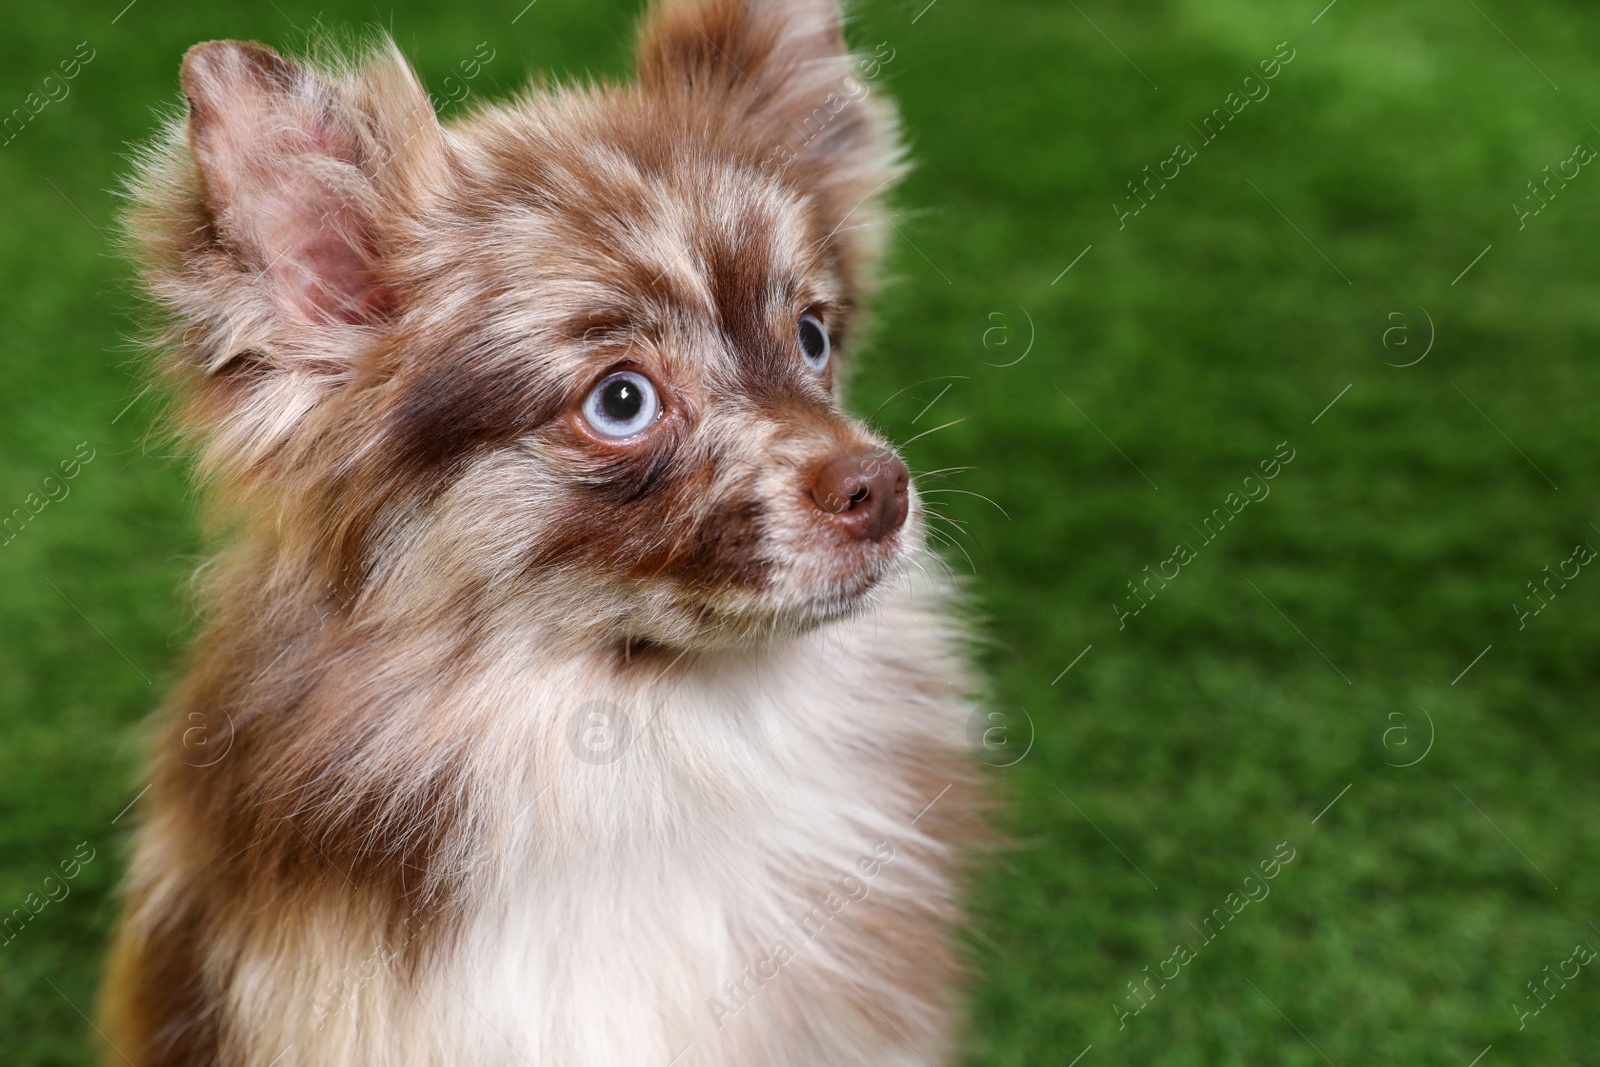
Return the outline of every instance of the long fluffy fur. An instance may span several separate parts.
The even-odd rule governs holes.
[[[308,69],[257,46],[201,45],[184,65],[190,108],[140,160],[128,229],[165,324],[162,370],[175,389],[174,427],[194,443],[219,551],[200,585],[206,620],[184,682],[163,713],[101,1014],[113,1061],[152,1067],[211,1064],[833,1065],[949,1062],[960,975],[952,939],[961,856],[979,837],[977,789],[963,753],[971,687],[949,591],[922,548],[921,505],[885,544],[838,544],[801,489],[822,456],[888,444],[842,412],[833,380],[804,376],[792,343],[795,307],[821,307],[845,363],[878,250],[875,198],[900,169],[893,113],[876,93],[857,94],[834,0],[667,0],[646,18],[635,85],[533,92],[441,128],[416,78],[391,44],[354,61]],[[670,387],[670,409],[632,450],[598,447],[574,427],[573,400],[618,359],[637,362]]]

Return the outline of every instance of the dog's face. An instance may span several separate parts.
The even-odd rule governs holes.
[[[391,49],[342,74],[312,74],[260,46],[223,42],[197,46],[183,65],[189,116],[184,136],[147,170],[133,221],[155,291],[173,311],[175,343],[192,392],[185,414],[226,497],[281,559],[309,561],[342,612],[367,603],[430,616],[468,606],[534,615],[584,636],[678,644],[736,639],[803,628],[848,610],[884,580],[919,540],[919,508],[904,465],[878,436],[842,411],[838,388],[878,240],[874,198],[895,174],[893,119],[845,54],[835,0],[713,0],[690,9],[672,0],[646,20],[636,86],[534,95],[441,129],[413,76]]]

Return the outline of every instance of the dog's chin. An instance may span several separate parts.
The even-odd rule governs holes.
[[[652,626],[651,642],[659,645],[709,649],[745,646],[797,637],[870,610],[906,564],[910,551],[908,545],[901,545],[877,559],[860,561],[842,573],[836,571],[819,581],[815,574],[802,581],[790,576],[764,588],[707,594],[703,591],[685,590],[676,598],[675,623],[658,629]]]
[[[826,624],[856,615],[869,608],[896,569],[896,565],[891,563],[859,572],[825,590],[820,591],[795,603],[783,605],[772,613],[780,629],[797,634],[808,632]]]

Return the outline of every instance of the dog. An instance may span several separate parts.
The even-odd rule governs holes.
[[[534,90],[442,125],[417,77],[388,40],[354,57],[297,62],[257,43],[197,44],[181,64],[186,108],[136,161],[126,231],[162,329],[153,339],[176,433],[192,450],[215,553],[196,579],[202,621],[182,682],[160,715],[100,1013],[108,1061],[141,1067],[403,1065],[888,1067],[951,1063],[960,1039],[963,875],[984,838],[984,793],[966,742],[976,688],[962,596],[926,546],[927,508],[898,453],[840,401],[886,225],[878,200],[904,167],[893,108],[858,76],[835,0],[663,0],[644,13],[632,83]]]

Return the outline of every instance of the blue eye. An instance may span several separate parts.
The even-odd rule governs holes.
[[[657,391],[649,379],[635,372],[623,371],[609,375],[598,383],[583,402],[582,413],[587,424],[597,433],[607,438],[620,439],[634,436],[649,428],[657,418],[661,409]]]
[[[814,314],[808,313],[801,316],[797,329],[800,346],[808,366],[815,372],[821,374],[826,368],[830,359],[831,346],[827,331],[820,319]]]

